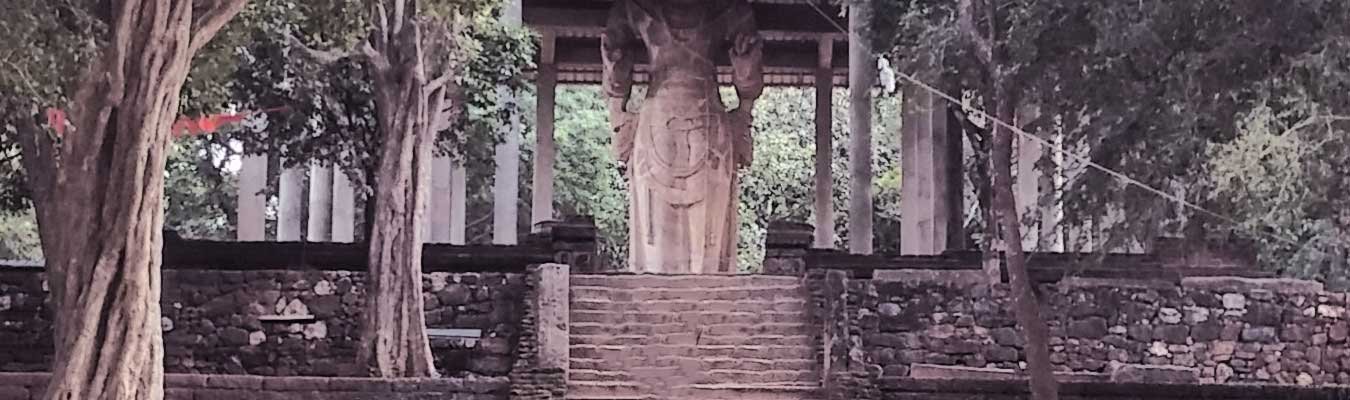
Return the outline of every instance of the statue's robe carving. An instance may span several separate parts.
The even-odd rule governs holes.
[[[630,200],[629,264],[633,271],[655,273],[736,273],[738,168],[751,163],[750,117],[754,102],[762,92],[761,45],[750,6],[746,0],[619,0],[613,7],[602,42],[604,62],[603,80],[615,131],[614,144],[620,160],[628,165]],[[635,113],[625,108],[633,82],[633,66],[643,45],[650,59],[650,84],[640,111]],[[730,56],[739,106],[730,112],[720,100],[715,59],[724,52]]]

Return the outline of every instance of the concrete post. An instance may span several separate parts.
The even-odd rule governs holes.
[[[268,157],[264,155],[243,155],[241,161],[241,167],[238,180],[237,223],[237,241],[266,241],[265,220],[267,197],[266,193],[267,183]]]
[[[319,163],[313,163],[310,167],[310,176],[308,214],[308,221],[306,233],[307,240],[313,242],[329,242],[332,238],[332,224],[333,188],[333,168]]]
[[[453,159],[450,180],[450,212],[449,221],[450,231],[449,242],[454,245],[466,245],[466,208],[467,204],[466,195],[466,170],[461,161]]]
[[[355,193],[347,174],[339,169],[335,169],[333,179],[331,240],[335,242],[348,243],[355,241]]]
[[[449,243],[452,231],[450,222],[452,210],[452,181],[451,177],[453,166],[453,160],[448,156],[437,156],[432,161],[432,169],[426,221],[426,241],[430,243]]]
[[[517,223],[518,219],[520,150],[523,128],[516,108],[510,112],[510,122],[504,128],[502,142],[496,146],[494,157],[496,168],[494,176],[493,199],[493,244],[502,245],[514,245],[518,243]],[[521,0],[507,0],[504,5],[502,20],[504,24],[515,27],[521,25]],[[509,107],[516,107],[517,96],[504,86],[497,87],[499,98],[506,102]]]
[[[952,191],[959,193],[961,188],[959,176],[952,177],[949,167],[949,160],[952,137],[948,128],[948,116],[946,102],[920,87],[906,84],[903,92],[901,143],[902,148],[901,229],[900,253],[907,255],[937,255],[948,249],[949,228],[952,224],[953,214],[960,212],[959,206],[954,210],[950,200],[953,196]]]
[[[555,108],[557,69],[553,63],[554,49],[554,36],[552,32],[546,31],[541,34],[541,62],[538,67],[537,79],[536,136],[532,188],[531,227],[537,227],[539,223],[554,219],[553,199],[554,193],[554,168],[556,153],[554,138]]]
[[[832,174],[833,148],[832,112],[833,100],[833,37],[825,36],[818,41],[818,65],[815,77],[815,105],[814,122],[815,126],[814,219],[813,248],[832,249],[835,245],[833,198],[833,178]]]
[[[866,39],[871,17],[871,6],[868,0],[850,2],[848,15],[849,35],[849,91],[850,95],[849,116],[850,141],[849,148],[850,189],[849,234],[849,252],[855,254],[872,254],[873,248],[872,148],[871,144],[872,114],[872,100],[871,91],[876,79],[876,59]]]
[[[304,198],[305,194],[304,177],[305,171],[300,167],[284,168],[279,178],[279,201],[277,229],[277,241],[301,241],[301,227],[304,210]]]

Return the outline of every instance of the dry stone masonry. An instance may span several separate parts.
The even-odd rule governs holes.
[[[177,373],[332,376],[362,376],[355,363],[363,298],[363,273],[347,271],[291,270],[233,271],[199,270],[165,270],[162,303],[166,371]],[[523,273],[428,273],[423,276],[428,327],[481,330],[482,338],[432,340],[438,369],[448,376],[508,376],[515,362],[514,350],[519,340],[527,284]],[[43,371],[50,365],[50,323],[42,274],[33,269],[0,272],[0,344],[0,371]]]
[[[1298,385],[1350,384],[1350,326],[1346,293],[1325,293],[1319,284],[1309,282],[1231,278],[1187,278],[1180,286],[1164,282],[1068,280],[1040,288],[1051,330],[1052,359],[1057,370],[1108,374],[1127,365],[1169,366],[1194,374],[1194,381],[1205,383],[1272,383]],[[862,343],[876,372],[885,377],[909,377],[911,365],[928,364],[1017,369],[1024,367],[1023,340],[1010,312],[1005,285],[856,280],[851,282],[850,294],[859,298],[865,309],[859,321]]]

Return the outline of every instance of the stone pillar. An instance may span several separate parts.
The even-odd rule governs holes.
[[[956,219],[959,224],[960,203],[952,204],[953,197],[960,196],[961,184],[959,169],[954,176],[950,167],[951,147],[956,146],[959,152],[960,138],[952,135],[950,130],[946,102],[923,88],[913,85],[906,85],[903,92],[901,143],[902,154],[901,223],[901,253],[907,255],[938,255],[948,249],[949,230]]]
[[[849,252],[855,254],[871,254],[873,250],[873,234],[872,163],[871,132],[872,118],[872,100],[871,91],[876,79],[876,59],[866,39],[871,17],[870,0],[851,2],[848,14],[850,35],[849,42],[849,123],[850,135],[849,152],[850,192],[848,224],[849,228]]]
[[[265,225],[268,160],[267,155],[244,155],[241,159],[241,167],[238,180],[237,223],[237,241],[266,241]]]
[[[814,221],[813,248],[832,249],[835,245],[832,168],[833,148],[832,112],[833,98],[833,36],[827,35],[818,40],[818,65],[815,76],[815,105],[814,122],[815,126]]]
[[[1060,224],[1062,209],[1059,203],[1060,197],[1057,192],[1061,173],[1060,162],[1062,155],[1036,140],[1018,134],[1015,144],[1015,185],[1014,192],[1024,232],[1023,247],[1026,251],[1063,251],[1063,241]],[[1030,133],[1058,144],[1060,135],[1056,132],[1040,129],[1030,125],[1041,115],[1036,107],[1029,107],[1018,110],[1015,124]]]
[[[806,276],[806,262],[805,257],[814,237],[813,228],[808,224],[783,221],[776,221],[769,224],[767,230],[765,246],[765,255],[762,273],[767,275]],[[818,228],[814,233],[819,233]]]
[[[553,220],[555,147],[554,138],[555,104],[557,68],[554,64],[554,49],[555,37],[551,31],[543,31],[541,35],[541,61],[538,66],[537,83],[536,139],[534,157],[531,223],[533,227],[542,222]]]
[[[824,381],[823,385],[831,400],[837,399],[841,400],[848,399],[845,393],[850,382],[849,353],[850,344],[849,319],[847,301],[848,272],[841,270],[827,270],[825,274],[823,285],[822,335],[823,355],[822,377]]]
[[[313,163],[310,167],[310,176],[308,214],[308,221],[306,233],[307,240],[311,242],[327,242],[332,240],[332,224],[333,188],[333,168],[319,163]]]
[[[569,335],[570,307],[569,289],[570,285],[570,269],[568,265],[560,264],[544,264],[531,268],[532,279],[537,280],[532,306],[537,312],[535,321],[537,353],[537,367],[547,369],[559,369],[565,372],[568,368],[570,353]]]
[[[351,182],[346,173],[339,169],[335,169],[333,181],[332,214],[331,220],[332,224],[332,242],[350,243],[355,241],[355,194]]]
[[[518,241],[517,223],[518,219],[519,179],[521,136],[523,129],[515,102],[519,99],[505,85],[497,88],[500,99],[513,109],[509,111],[509,123],[503,127],[503,141],[496,146],[494,157],[496,167],[494,175],[493,200],[493,228],[492,243],[499,245],[515,245]],[[517,27],[521,25],[521,0],[507,0],[503,6],[502,21],[506,26]]]
[[[454,245],[466,245],[466,209],[467,205],[466,194],[466,170],[461,161],[453,159],[450,180],[450,207],[449,222],[450,230],[449,242]]]
[[[451,177],[453,165],[452,157],[446,156],[438,156],[433,159],[426,223],[426,241],[430,243],[449,243],[451,235],[452,183]]]
[[[304,210],[304,203],[303,196],[305,196],[304,175],[304,170],[298,167],[283,168],[279,181],[279,206],[277,214],[277,241],[301,241],[301,227]]]

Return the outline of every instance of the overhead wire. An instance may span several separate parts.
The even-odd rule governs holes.
[[[1205,215],[1219,220],[1241,230],[1261,236],[1269,237],[1281,242],[1295,246],[1301,249],[1307,248],[1308,243],[1266,231],[1251,229],[1236,219],[1208,209],[1183,198],[1151,186],[1124,173],[1114,170],[1044,138],[1027,132],[1011,123],[1002,120],[977,107],[967,105],[957,97],[943,91],[903,71],[893,70],[896,75],[933,95],[975,114],[1024,138],[1029,139],[1043,148],[1049,149],[1091,168],[1095,169],[1131,185]],[[836,21],[813,1],[807,1],[807,4],[844,35],[852,34]]]

